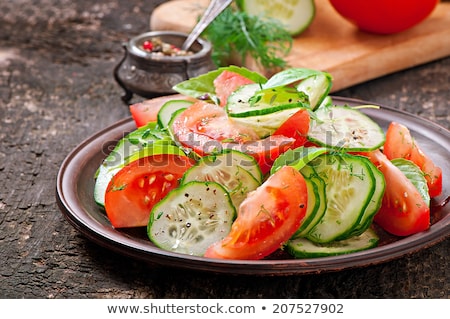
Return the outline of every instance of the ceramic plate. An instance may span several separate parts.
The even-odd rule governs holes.
[[[183,268],[220,273],[269,275],[307,274],[334,271],[357,267],[362,267],[385,262],[419,251],[447,238],[450,234],[450,204],[444,204],[450,195],[450,177],[444,176],[442,196],[432,200],[432,225],[429,230],[404,238],[393,237],[378,229],[381,244],[376,248],[346,255],[311,259],[294,259],[281,252],[275,254],[268,259],[257,261],[214,260],[164,251],[154,246],[147,238],[144,229],[134,229],[125,231],[114,229],[109,222],[104,213],[93,201],[94,175],[96,170],[118,140],[127,133],[135,129],[134,123],[131,117],[120,121],[85,140],[68,155],[62,164],[57,177],[57,201],[64,215],[72,225],[89,239],[106,248],[140,260]],[[391,121],[396,121],[406,125],[423,149],[447,175],[450,171],[450,131],[422,118],[381,105],[381,109],[366,109],[365,112],[385,130]],[[361,105],[374,103],[352,99],[333,97],[335,104]]]

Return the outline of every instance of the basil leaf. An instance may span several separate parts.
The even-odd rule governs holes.
[[[212,100],[214,100],[216,96],[214,81],[223,71],[230,71],[241,75],[257,83],[263,83],[267,82],[267,78],[260,74],[256,72],[251,71],[243,67],[231,66],[227,67],[223,67],[218,69],[187,80],[177,84],[172,89],[181,94],[195,98],[199,98],[207,95]]]
[[[399,168],[402,173],[409,179],[419,192],[425,203],[429,206],[430,204],[430,199],[429,192],[426,180],[423,173],[419,167],[414,163],[412,161],[401,158],[390,160],[395,166]]]
[[[326,152],[327,152],[327,148],[321,147],[302,147],[304,146],[294,149],[290,149],[285,152],[278,157],[274,162],[271,169],[270,173],[273,174],[282,167],[287,165],[293,167],[298,170],[300,170],[313,159]]]
[[[320,75],[324,75],[327,77],[331,78],[331,75],[325,72],[320,71],[311,69],[303,68],[290,68],[277,73],[272,76],[263,86],[263,88],[270,88],[288,85],[301,81],[312,76]]]

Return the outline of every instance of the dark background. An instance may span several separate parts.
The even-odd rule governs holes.
[[[113,79],[112,70],[124,55],[121,43],[138,34],[148,30],[150,14],[154,6],[164,1],[110,0],[93,1],[51,0],[0,1],[0,181],[0,298],[446,298],[450,297],[449,250],[449,239],[415,254],[376,266],[318,275],[267,277],[219,275],[146,264],[108,251],[85,239],[65,220],[55,201],[55,183],[58,170],[65,156],[85,138],[129,115],[128,108],[119,100],[123,92]],[[396,107],[431,120],[449,129],[450,125],[448,110],[450,98],[449,88],[450,58],[443,59],[381,78],[335,93],[339,95],[367,100]],[[141,101],[136,96],[133,101]]]

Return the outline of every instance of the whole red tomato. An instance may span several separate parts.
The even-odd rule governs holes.
[[[422,21],[430,14],[439,2],[439,0],[366,0],[362,1],[350,0],[330,0],[330,2],[337,12],[345,18],[356,25],[361,30],[373,33],[384,34],[390,34],[400,32],[410,28]]]

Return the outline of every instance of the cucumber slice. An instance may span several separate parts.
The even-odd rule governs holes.
[[[332,85],[332,80],[331,76],[327,73],[319,73],[321,74],[314,75],[307,78],[302,81],[296,86],[297,90],[305,93],[308,95],[311,109],[314,110],[318,108],[328,95],[331,89]]]
[[[333,106],[333,102],[332,97],[328,95],[328,97],[327,95],[316,109],[318,108],[325,107],[331,107]]]
[[[318,210],[321,204],[320,200],[318,187],[315,182],[308,178],[305,178],[307,189],[308,194],[307,209],[305,216],[299,228],[294,234],[291,238],[296,238],[304,229],[308,227],[308,226],[314,218],[316,213]]]
[[[223,150],[223,155],[224,153],[228,162],[227,163],[231,165],[236,165],[241,167],[248,171],[258,182],[258,183],[262,183],[263,179],[263,175],[260,167],[253,156],[236,150]]]
[[[378,246],[379,238],[375,232],[375,231],[369,228],[359,236],[354,236],[344,240],[331,242],[326,244],[321,244],[315,243],[305,238],[298,238],[289,240],[286,245],[286,251],[296,258],[314,258],[340,255],[352,253],[365,250]]]
[[[274,133],[277,128],[300,109],[309,107],[308,97],[304,92],[298,92],[295,88],[283,87],[261,89],[260,84],[250,84],[241,87],[230,95],[226,107],[227,112],[230,119],[243,125],[252,127],[261,139]]]
[[[236,213],[235,209],[231,202],[228,192],[219,184],[214,182],[203,182],[193,181],[171,191],[164,199],[154,206],[151,212],[147,231],[149,239],[158,247],[165,250],[186,254],[198,256],[202,256],[208,247],[212,244],[223,239],[229,232]]]
[[[174,142],[177,143],[177,141],[175,137],[175,133],[173,130],[172,125],[175,120],[185,109],[186,108],[180,108],[172,113],[171,117],[167,125],[167,130],[169,135]]]
[[[294,36],[299,34],[305,30],[310,25],[314,18],[315,14],[315,2],[312,0],[298,0],[294,1],[276,0],[267,1],[255,0],[238,0],[237,3],[242,10],[250,14],[260,16],[262,15],[279,20],[290,34]]]
[[[236,118],[264,115],[288,109],[298,109],[306,107],[309,107],[308,97],[305,93],[297,91],[295,88],[284,86],[262,89],[260,84],[248,84],[239,88],[229,96],[226,107],[226,111],[230,117]]]
[[[267,82],[261,86],[266,89],[274,87],[285,86],[294,86],[298,91],[303,92],[308,96],[311,109],[315,110],[322,104],[331,104],[331,99],[328,95],[332,86],[332,77],[329,73],[311,69],[303,68],[290,68],[274,74]]]
[[[314,193],[315,199],[319,204],[312,218],[304,222],[299,228],[294,235],[293,238],[303,237],[307,236],[310,231],[321,219],[324,215],[326,211],[327,206],[326,191],[326,185],[323,179],[318,176],[310,166],[306,166],[300,171],[305,178],[305,180],[309,179],[315,184],[317,193]],[[308,204],[309,200],[310,193],[308,193]]]
[[[185,109],[184,107],[173,112],[170,120],[167,126],[167,130],[168,134],[173,142],[189,156],[190,156],[195,159],[198,159],[198,155],[190,149],[186,147],[183,146],[176,137],[175,133],[173,130],[172,124],[176,119]]]
[[[259,138],[263,139],[273,134],[285,121],[296,113],[296,112],[302,108],[291,108],[268,114],[264,115],[244,117],[235,117],[229,118],[233,121],[252,128]]]
[[[237,209],[241,203],[246,197],[249,192],[255,190],[261,183],[247,170],[236,164],[241,162],[245,165],[245,154],[236,151],[202,157],[195,165],[186,171],[181,181],[181,185],[193,181],[212,181],[221,184],[228,192],[235,208]],[[233,159],[233,157],[237,157],[239,159]]]
[[[350,234],[350,236],[356,236],[360,235],[364,232],[371,226],[373,219],[375,215],[378,211],[381,205],[386,185],[384,176],[378,168],[372,163],[368,160],[367,165],[371,168],[375,181],[375,188],[373,192],[372,197],[369,202],[360,221]]]
[[[358,224],[363,215],[375,189],[375,179],[371,169],[368,165],[369,160],[365,157],[346,154],[324,154],[311,161],[310,164],[314,170],[324,181],[326,185],[326,195],[327,205],[326,212],[320,220],[310,231],[307,235],[308,240],[318,243],[327,243],[336,240],[345,239]]]
[[[366,115],[356,109],[345,106],[336,106],[332,107],[321,107],[316,110],[312,119],[308,137],[313,143],[323,146],[350,151],[368,151],[380,148],[385,143],[385,134],[380,126]]]
[[[175,112],[181,109],[185,109],[194,103],[192,101],[184,100],[171,100],[169,101],[168,101],[162,106],[157,115],[157,122],[159,127],[163,129],[167,128],[170,121],[172,117]]]
[[[127,163],[133,160],[133,156],[141,150],[146,148],[150,145],[164,145],[168,147],[172,143],[171,139],[167,135],[162,133],[157,129],[155,123],[150,123],[137,129],[118,141],[116,145],[109,155],[104,160],[97,170],[95,178],[94,193],[94,200],[99,206],[104,207],[104,198],[108,184],[113,176]]]

